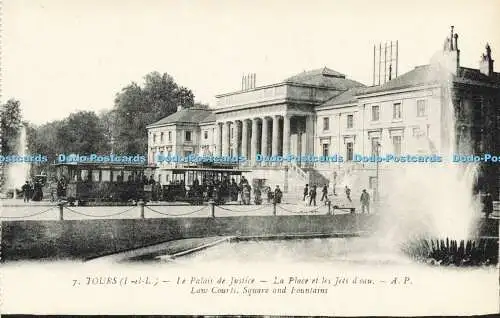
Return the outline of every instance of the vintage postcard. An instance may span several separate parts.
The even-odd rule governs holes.
[[[75,0],[4,0],[2,4],[1,47],[0,213],[1,228],[0,307],[1,314],[71,314],[365,316],[489,315],[499,313],[500,125],[500,41],[500,2],[495,0],[392,1],[346,0],[285,1]]]

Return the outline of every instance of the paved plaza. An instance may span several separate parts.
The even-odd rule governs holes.
[[[60,212],[56,202],[45,201],[24,203],[22,199],[8,199],[0,201],[1,211],[1,219],[10,221],[19,220],[58,220]],[[64,220],[105,218],[110,219],[132,219],[141,217],[141,207],[136,205],[122,206],[70,206],[64,205]],[[211,210],[209,204],[199,205],[192,205],[181,202],[150,202],[144,208],[144,218],[178,217],[206,217],[211,216]],[[319,215],[328,213],[328,207],[325,203],[317,200],[317,206],[310,206],[295,195],[285,195],[282,202],[276,206],[276,215],[294,215],[301,214],[308,215],[315,214]],[[235,202],[215,206],[215,217],[239,216],[252,216],[273,215],[273,204],[265,202],[261,205],[241,205]],[[334,210],[335,214],[350,213],[346,210]],[[357,212],[361,209],[354,204]],[[333,209],[334,202],[330,205]]]
[[[58,220],[60,216],[59,208],[56,202],[45,201],[24,203],[22,199],[2,199],[0,203],[1,220],[9,221],[22,220]],[[129,204],[118,206],[72,206],[64,205],[64,220],[91,219],[132,219],[141,217],[141,206]],[[183,202],[148,202],[144,208],[144,218],[180,217],[211,217],[211,209],[208,203],[201,205],[193,205]],[[329,209],[325,203],[320,201],[319,195],[315,206],[310,206],[302,200],[302,195],[294,193],[284,194],[282,203],[276,205],[276,215],[318,215],[327,214]],[[273,204],[264,201],[262,205],[242,205],[237,202],[230,202],[225,205],[215,205],[215,217],[242,216],[254,216],[273,215]],[[343,195],[334,196],[329,194],[331,210],[336,214],[345,214],[351,212],[346,208],[354,207],[356,213],[362,213],[360,202],[354,198],[351,204]],[[500,213],[498,203],[491,217],[496,218],[500,217]],[[371,214],[375,209],[371,205]],[[333,209],[334,205],[341,209]]]

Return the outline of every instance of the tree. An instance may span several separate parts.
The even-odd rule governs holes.
[[[103,110],[98,114],[99,119],[98,123],[100,128],[103,132],[106,140],[108,144],[108,151],[111,152],[113,151],[113,132],[115,128],[116,114],[117,113],[113,110]]]
[[[29,125],[27,130],[28,144],[28,149],[31,154],[42,154],[47,155],[50,163],[55,160],[57,155],[61,153],[65,153],[63,146],[64,142],[60,139],[61,135],[59,132],[64,125],[64,120],[57,120],[39,126]]]
[[[22,120],[21,115],[20,102],[14,99],[9,99],[5,104],[1,106],[1,128],[0,126],[2,137],[2,154],[12,154],[17,151],[17,147],[20,130],[22,124],[21,120]]]
[[[130,84],[117,94],[115,101],[114,114],[115,123],[113,132],[115,152],[132,154],[135,153],[145,153],[147,148],[147,133],[146,126],[155,122],[177,111],[177,106],[190,107],[194,105],[194,96],[190,89],[179,86],[170,75],[156,72],[148,73],[144,78],[145,81],[143,89],[135,83]]]
[[[106,138],[106,132],[99,123],[99,117],[94,112],[88,111],[79,111],[81,112],[74,113],[64,120],[62,125],[57,131],[57,138],[61,146],[65,153],[78,153],[82,154],[101,153],[109,152],[109,142],[111,141]]]

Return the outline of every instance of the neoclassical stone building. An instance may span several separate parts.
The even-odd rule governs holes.
[[[493,61],[489,45],[481,57],[478,69],[461,67],[458,36],[452,31],[443,48],[427,65],[419,66],[381,85],[369,87],[350,79],[345,75],[326,67],[298,74],[279,83],[257,87],[254,75],[243,79],[242,90],[215,96],[218,103],[211,109],[179,108],[178,112],[148,126],[148,159],[153,163],[155,154],[208,154],[220,156],[244,156],[249,160],[244,164],[251,167],[250,179],[265,179],[268,183],[281,185],[286,191],[301,188],[307,183],[349,185],[354,188],[373,188],[375,183],[374,165],[352,162],[355,154],[369,156],[377,153],[410,154],[422,154],[439,151],[449,144],[450,128],[449,103],[453,103],[457,122],[456,139],[463,151],[500,153],[498,145],[500,97],[500,74],[493,71]],[[344,162],[316,163],[290,161],[279,163],[254,162],[257,154],[265,156],[307,155],[322,156],[341,156]],[[487,186],[498,196],[498,166],[486,165],[484,169]],[[161,166],[157,173],[162,183],[169,182],[168,173],[162,173]],[[473,148],[465,149],[470,143]],[[450,86],[453,92],[450,99]],[[443,73],[447,80],[443,81]]]

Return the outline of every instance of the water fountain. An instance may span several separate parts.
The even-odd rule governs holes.
[[[472,141],[466,138],[457,138],[457,120],[455,116],[453,77],[448,68],[442,64],[442,60],[438,60],[429,66],[429,81],[440,83],[440,93],[441,115],[441,122],[448,127],[442,131],[441,142],[426,136],[427,155],[436,154],[441,155],[442,163],[420,163],[394,164],[381,175],[381,183],[387,191],[381,193],[383,198],[380,204],[380,210],[383,211],[379,228],[384,241],[395,249],[403,248],[404,252],[417,259],[433,259],[439,262],[459,264],[472,259],[479,262],[496,261],[495,254],[490,252],[491,248],[485,240],[479,239],[477,231],[478,222],[481,216],[481,203],[478,197],[472,194],[477,181],[479,165],[474,163],[461,164],[452,162],[452,156],[458,153],[473,154]],[[435,144],[440,144],[440,152],[436,153]],[[488,252],[495,260],[489,259]]]
[[[30,168],[30,164],[25,162],[15,162],[13,163],[8,163],[6,166],[7,171],[6,182],[6,187],[9,191],[13,190],[14,198],[18,197],[16,189],[20,189],[25,181],[29,179]],[[15,154],[23,157],[27,155],[27,140],[26,127],[23,125],[21,125]]]

